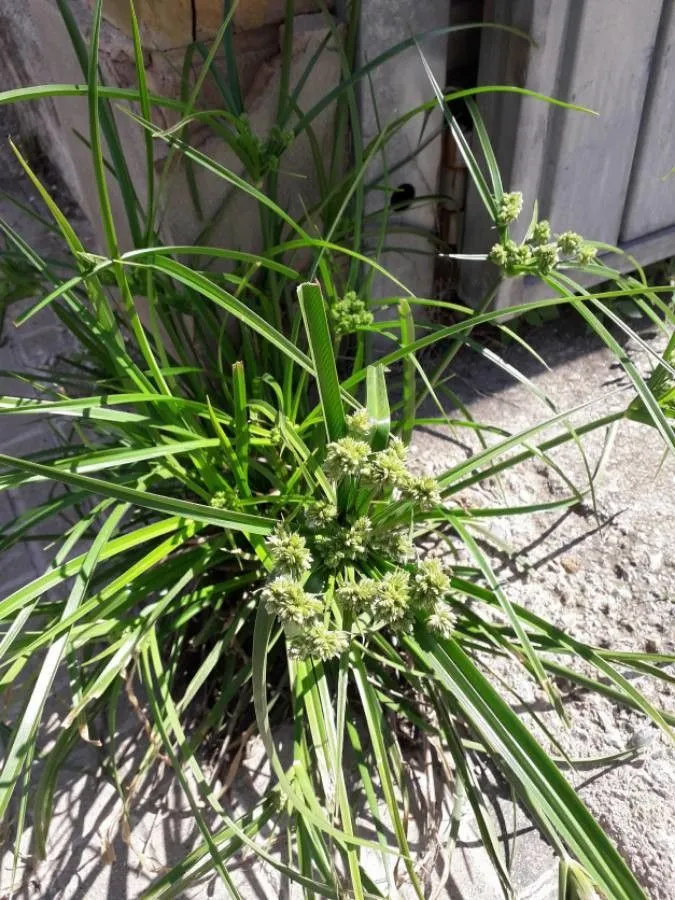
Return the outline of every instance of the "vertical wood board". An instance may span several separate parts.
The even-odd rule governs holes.
[[[543,213],[548,215],[555,230],[575,229],[590,238],[613,244],[618,242],[629,177],[636,146],[652,56],[661,12],[661,0],[610,0],[587,0],[570,4],[555,96],[594,108],[599,114],[598,118],[557,108],[552,114],[539,193]]]
[[[637,149],[630,180],[629,190],[621,235],[621,240],[633,240],[675,223],[675,172],[668,176],[675,165],[675,9],[672,0],[664,0],[663,12],[654,56],[644,112],[641,124]]]

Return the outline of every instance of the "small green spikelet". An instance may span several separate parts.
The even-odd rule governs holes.
[[[531,247],[526,244],[520,244],[510,248],[508,264],[510,268],[518,266],[531,266],[534,260],[534,253]]]
[[[392,442],[390,446],[376,453],[372,454],[368,465],[364,471],[363,477],[374,485],[382,487],[403,487],[409,479],[409,475],[405,465],[405,448]]]
[[[588,265],[592,263],[596,260],[597,250],[598,249],[588,244],[583,244],[578,252],[577,261],[580,265]]]
[[[209,504],[212,508],[219,509],[224,509],[227,505],[227,497],[224,491],[217,491],[210,499]]]
[[[511,192],[503,194],[497,203],[497,210],[496,223],[500,226],[506,226],[516,220],[522,211],[523,203],[523,196],[521,192]]]
[[[319,552],[322,563],[331,569],[336,569],[349,562],[356,562],[364,558],[368,553],[372,528],[371,520],[366,516],[362,516],[349,526],[342,526],[335,525],[323,533],[315,535],[314,540]]]
[[[579,234],[571,231],[565,231],[558,236],[557,241],[557,245],[561,253],[567,256],[572,256],[577,255],[582,245],[582,239]]]
[[[444,637],[450,637],[455,628],[456,620],[455,614],[447,605],[442,602],[437,602],[432,613],[427,620],[427,624],[430,629],[437,632]]]
[[[533,227],[530,243],[534,246],[538,246],[550,242],[551,238],[551,228],[548,220],[540,220]]]
[[[367,309],[364,301],[360,299],[354,291],[348,291],[342,299],[335,302],[330,309],[330,316],[336,336],[350,334],[373,323],[373,315]]]
[[[369,444],[351,437],[345,437],[328,444],[324,466],[325,476],[334,481],[339,481],[346,477],[356,477],[361,473],[368,459],[370,452]]]
[[[356,581],[343,580],[339,582],[335,592],[335,598],[344,610],[349,611],[356,615],[367,612],[372,606],[377,589],[377,583],[375,579],[369,578],[362,578]]]
[[[297,658],[304,659],[311,658],[324,661],[337,657],[347,650],[349,643],[348,635],[342,631],[332,630],[322,622],[318,622],[287,638],[291,654]]]
[[[334,504],[324,501],[320,501],[309,508],[305,514],[305,519],[309,528],[313,531],[324,529],[335,522],[338,513],[337,508]]]
[[[379,578],[376,583],[376,590],[373,597],[372,606],[375,616],[390,625],[400,624],[409,611],[411,597],[410,586],[410,576],[408,572],[402,569],[396,569]]]
[[[450,592],[451,583],[450,576],[440,559],[431,558],[420,561],[414,579],[414,597],[416,605],[422,609],[430,610]]]
[[[349,436],[358,440],[367,442],[371,431],[371,425],[367,409],[361,409],[348,416],[346,420]]]
[[[283,526],[279,526],[275,532],[267,538],[266,543],[274,564],[274,570],[292,575],[297,577],[310,570],[313,560],[304,537],[300,533],[287,531]]]
[[[503,269],[506,268],[509,262],[509,254],[507,249],[502,243],[495,243],[490,250],[487,257],[490,262]]]
[[[559,262],[560,256],[558,245],[554,243],[548,243],[534,248],[533,253],[534,259],[539,273],[543,275],[548,274],[552,271]]]
[[[442,504],[442,499],[439,486],[435,478],[428,476],[420,476],[418,477],[410,477],[405,485],[403,492],[406,497],[414,502],[422,512],[429,512]]]
[[[269,613],[278,616],[283,623],[292,623],[296,625],[302,625],[307,623],[323,612],[324,604],[323,597],[306,592],[300,583],[288,577],[279,576],[268,583],[261,591],[262,599]]]
[[[409,531],[402,529],[386,529],[374,531],[370,542],[372,550],[378,553],[394,562],[401,564],[407,563],[415,558],[416,552]]]

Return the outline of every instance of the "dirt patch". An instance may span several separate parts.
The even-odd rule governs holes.
[[[664,456],[663,443],[654,428],[622,421],[596,486],[595,501],[589,492],[582,507],[481,521],[497,536],[502,549],[490,551],[494,568],[509,597],[584,641],[618,650],[673,653],[675,644],[675,460]],[[531,681],[515,668],[504,669],[514,689],[543,719],[572,758],[590,758],[614,754],[637,745],[645,749],[634,762],[586,768],[571,775],[582,796],[635,871],[652,900],[668,900],[675,895],[675,755],[671,746],[643,716],[579,689],[568,694],[566,704],[573,725],[564,729],[556,716],[540,708],[540,699]],[[509,363],[527,370],[538,388],[561,412],[603,393],[606,399],[590,412],[598,415],[627,404],[630,393],[609,395],[626,383],[611,354],[582,326],[567,317],[530,336],[537,351],[549,362],[565,361],[550,371],[530,362],[521,348],[501,349]],[[526,386],[509,384],[498,371],[465,355],[458,362],[455,384],[478,422],[518,431],[547,416],[545,401],[535,399]],[[532,506],[558,500],[570,493],[563,480],[546,464],[537,460],[463,493],[462,501],[473,507]],[[415,435],[415,455],[419,466],[437,473],[467,455],[467,446],[478,446],[465,434],[444,429]],[[552,456],[581,490],[587,483],[584,459],[572,443]],[[634,683],[655,703],[670,711],[674,709],[672,685],[641,679]],[[600,431],[583,441],[592,470],[606,447]],[[625,351],[646,370],[649,361],[637,345],[628,341]],[[556,752],[524,707],[520,711],[545,743]],[[647,332],[647,343],[657,347],[661,340]]]

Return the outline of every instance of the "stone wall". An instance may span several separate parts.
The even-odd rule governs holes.
[[[164,187],[161,209],[161,236],[167,243],[195,242],[207,221],[218,212],[218,220],[208,235],[208,242],[248,250],[260,248],[258,212],[255,203],[200,167],[192,167],[202,207],[198,213],[188,188],[187,173],[179,158],[166,173],[167,144],[155,140],[155,169]],[[176,99],[197,76],[203,59],[195,52],[185,78],[185,58],[195,39],[209,44],[221,25],[224,0],[135,0],[143,44],[146,79],[152,93]],[[0,83],[6,86],[56,82],[82,82],[84,78],[54,0],[4,0],[0,6]],[[245,109],[253,132],[264,140],[276,120],[279,88],[285,0],[240,0],[235,10],[232,38]],[[64,98],[56,101],[20,105],[24,131],[37,133],[51,160],[102,239],[89,151],[80,137],[89,134],[86,98]],[[422,126],[421,117],[410,121],[387,147],[386,158],[379,152],[366,173],[367,182],[389,181],[373,190],[366,211],[376,214],[399,183],[413,189],[413,198],[438,193],[441,139],[427,143],[427,136],[440,125],[440,115],[435,114]],[[329,35],[336,25],[328,10],[345,6],[341,0],[294,0],[295,13],[290,84],[294,86],[311,61],[312,68],[298,99],[300,109],[307,110],[340,82],[340,58]],[[364,143],[400,113],[434,96],[416,47],[412,47],[369,75],[359,86]],[[362,0],[359,61],[362,65],[413,33],[448,25],[450,0],[424,0],[412,5],[402,0]],[[436,208],[433,202],[395,211],[384,264],[421,297],[433,291],[434,255],[428,238],[417,233],[436,229]],[[103,0],[104,21],[100,40],[100,66],[105,83],[134,88],[136,79],[127,0]],[[307,135],[300,135],[283,157],[279,178],[279,201],[292,215],[301,215],[319,200],[313,154]],[[146,162],[142,129],[121,112],[115,112],[126,158],[139,198],[145,198]],[[239,175],[243,167],[224,141],[205,127],[191,124],[189,142]],[[328,159],[335,147],[334,111],[330,106],[313,123],[314,151]],[[422,42],[426,57],[439,83],[445,81],[447,35]],[[121,246],[128,249],[131,242],[119,193],[110,181]],[[199,100],[202,108],[222,108],[223,100],[215,81],[207,77]],[[69,5],[86,37],[90,26],[92,0],[69,0]],[[155,107],[152,116],[159,129],[175,124],[179,114]],[[372,293],[387,296],[396,290],[389,280],[377,278]],[[225,72],[222,48],[215,61]]]
[[[84,78],[54,0],[5,0],[0,15],[0,82],[4,88],[41,83],[81,83]],[[195,39],[209,43],[222,23],[223,0],[136,0],[149,90],[157,94],[177,99],[185,88],[184,65],[188,49]],[[284,0],[240,0],[234,16],[233,41],[245,109],[254,133],[265,138],[276,119],[281,63],[281,39],[284,17]],[[85,98],[61,99],[17,106],[24,133],[37,135],[71,192],[96,229],[98,221],[93,176],[87,148],[81,137],[88,134],[87,107]],[[299,98],[300,109],[307,109],[338,83],[340,72],[339,57],[329,40],[321,50],[330,28],[326,4],[315,0],[295,0],[295,20],[290,85],[294,85],[314,55],[319,54]],[[162,234],[164,240],[187,244],[195,239],[211,215],[222,206],[229,186],[204,170],[195,172],[202,203],[201,217],[190,198],[184,166],[174,166],[165,182]],[[104,82],[124,87],[136,86],[136,77],[127,0],[104,0],[104,19],[100,44],[100,65]],[[317,199],[309,141],[301,136],[285,155],[280,184],[280,201],[292,212],[300,213]],[[246,197],[232,196],[226,211],[210,235],[210,241],[246,249],[259,247],[257,209]],[[145,197],[146,173],[142,129],[119,111],[116,116],[127,161],[139,197]],[[223,141],[202,127],[190,132],[190,142],[240,175],[242,166]],[[328,153],[333,141],[332,111],[329,107],[313,124],[319,151]],[[70,7],[86,38],[91,20],[91,0],[70,0]],[[214,79],[206,79],[199,103],[204,108],[220,108],[223,102]],[[131,245],[119,194],[113,180],[110,185],[123,247]],[[161,175],[167,151],[165,142],[155,141],[155,171]],[[163,127],[177,120],[155,108],[156,125]],[[196,77],[203,59],[194,53],[188,83]]]

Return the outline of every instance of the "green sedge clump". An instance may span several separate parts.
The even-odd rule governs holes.
[[[374,451],[365,438],[371,429],[367,411],[359,411],[348,419],[349,435],[327,445],[323,473],[338,484],[348,480],[361,500],[340,511],[331,501],[321,501],[309,507],[292,527],[284,522],[266,540],[271,578],[260,594],[268,612],[278,617],[285,628],[290,652],[297,658],[331,659],[347,650],[351,634],[365,639],[370,631],[386,627],[398,630],[410,627],[418,615],[439,633],[450,634],[455,620],[447,601],[451,594],[450,574],[438,559],[418,560],[410,528],[394,527],[366,513],[371,502],[376,498],[398,497],[412,504],[413,512],[424,513],[443,504],[437,481],[429,476],[417,476],[407,469],[407,447],[394,436],[384,448]]]

